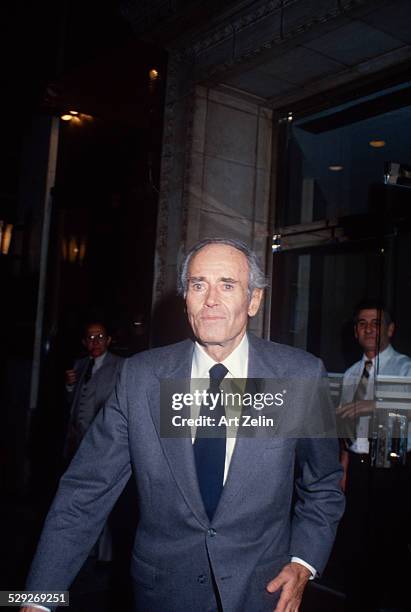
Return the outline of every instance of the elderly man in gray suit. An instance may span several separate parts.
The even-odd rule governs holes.
[[[190,250],[182,267],[181,282],[194,339],[136,355],[125,362],[116,390],[87,433],[61,484],[50,509],[28,579],[26,589],[47,591],[68,589],[116,500],[131,475],[136,479],[140,503],[140,520],[136,534],[131,565],[136,610],[143,612],[273,612],[297,612],[306,582],[324,569],[344,506],[337,440],[328,438],[246,436],[201,437],[195,434],[174,437],[161,435],[160,381],[209,379],[209,390],[219,391],[222,378],[290,380],[284,414],[294,423],[312,418],[319,409],[326,375],[319,359],[297,349],[261,340],[246,332],[248,319],[257,313],[266,283],[255,256],[242,242],[226,239],[211,239],[200,242]]]

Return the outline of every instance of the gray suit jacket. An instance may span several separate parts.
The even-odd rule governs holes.
[[[193,342],[186,342],[138,354],[126,361],[116,390],[87,433],[69,469],[63,477],[56,497],[50,510],[28,580],[27,588],[40,590],[65,589],[71,583],[103,525],[104,521],[131,474],[136,479],[140,502],[140,520],[135,539],[131,569],[136,595],[136,609],[145,612],[204,612],[216,609],[215,580],[225,612],[273,611],[277,596],[266,593],[265,587],[292,555],[302,558],[322,572],[328,557],[345,502],[339,484],[338,444],[334,439],[258,438],[238,438],[221,499],[211,523],[206,515],[198,485],[191,438],[160,438],[160,378],[190,378]],[[300,419],[309,418],[317,409],[324,373],[321,362],[307,353],[250,336],[249,377],[287,377],[296,383],[290,387],[289,413],[298,411]]]

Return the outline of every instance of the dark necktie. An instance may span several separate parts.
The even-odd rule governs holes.
[[[200,416],[210,416],[215,419],[216,427],[197,427],[196,438],[194,445],[194,451],[199,487],[207,514],[211,522],[219,501],[223,487],[226,446],[226,429],[225,425],[217,427],[219,420],[225,414],[223,402],[218,402],[214,410],[210,411],[210,407],[203,404],[200,411]],[[215,395],[220,393],[220,384],[228,372],[227,368],[222,364],[216,364],[209,370],[210,382],[208,393]]]
[[[366,398],[368,387],[368,382],[372,365],[372,361],[366,359],[362,373],[353,397],[353,402],[364,400]],[[344,439],[346,448],[350,448],[357,437],[357,429],[359,421],[358,417],[354,420],[348,420],[344,425],[344,430],[347,432]]]
[[[95,362],[95,360],[94,359],[90,359],[88,364],[86,372],[84,378],[84,383],[87,384],[91,378],[92,377],[92,373]]]
[[[356,401],[360,401],[365,399],[367,394],[368,380],[370,376],[370,372],[372,365],[372,360],[366,360],[364,366],[362,374],[359,382],[355,392],[353,400]]]

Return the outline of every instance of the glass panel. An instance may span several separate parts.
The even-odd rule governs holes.
[[[280,227],[356,214],[366,213],[373,204],[370,200],[369,186],[383,180],[385,163],[390,160],[411,166],[410,130],[411,120],[411,105],[397,108],[399,101],[410,98],[409,83],[393,91],[389,90],[355,103],[350,103],[329,111],[287,124],[287,156],[286,203],[278,219]]]
[[[378,295],[380,290],[383,260],[379,246],[375,240],[365,242],[315,247],[309,250],[291,250],[274,254],[274,274],[271,336],[273,340],[301,348],[320,356],[323,360],[328,371],[342,372],[348,363],[359,356],[360,352],[353,342],[351,321],[354,305],[366,295]]]

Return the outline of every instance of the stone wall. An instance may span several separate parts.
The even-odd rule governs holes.
[[[208,237],[222,237],[239,238],[255,249],[264,265],[270,240],[269,231],[269,213],[272,137],[272,112],[260,106],[209,88],[198,86],[195,91],[191,137],[185,181],[184,194],[188,216],[187,221],[186,242],[187,248],[200,239]],[[251,322],[256,331],[262,332],[262,312]]]
[[[271,263],[268,254],[271,244],[270,192],[272,159],[272,112],[261,106],[259,100],[252,101],[200,85],[190,87],[188,77],[180,78],[184,67],[176,57],[169,69],[168,97],[166,101],[161,190],[156,251],[156,264],[153,303],[156,310],[162,302],[172,302],[178,266],[185,251],[197,241],[206,237],[232,237],[241,239],[257,251],[263,265]],[[264,327],[264,308],[252,322],[252,329],[261,335]]]

